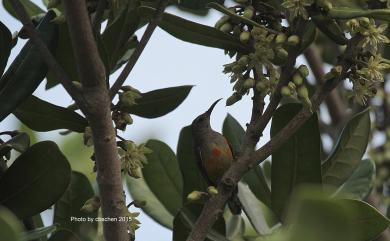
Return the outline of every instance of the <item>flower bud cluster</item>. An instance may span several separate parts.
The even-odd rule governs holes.
[[[127,110],[128,110],[133,106],[137,104],[137,99],[141,98],[142,97],[140,91],[130,86],[125,86],[121,87],[122,92],[119,93],[119,101],[117,105],[118,108],[115,109],[112,114],[112,118],[114,122],[115,126],[115,128],[123,131],[126,129],[127,125],[129,125],[133,124],[133,120],[131,116],[128,112]]]

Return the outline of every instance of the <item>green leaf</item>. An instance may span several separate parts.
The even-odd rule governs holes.
[[[337,143],[329,156],[322,166],[322,179],[324,184],[338,187],[350,177],[359,164],[366,150],[369,138],[371,123],[369,113],[369,109],[367,109],[355,115],[345,126],[341,133]]]
[[[179,211],[174,220],[173,236],[173,240],[178,241],[183,241],[187,240],[187,238],[195,223],[202,210],[202,205],[198,204],[187,204]],[[224,220],[221,215],[210,230],[205,240],[210,241],[228,241],[225,237],[226,230],[225,229],[225,224]]]
[[[289,240],[294,241],[310,241],[314,240],[321,241],[369,241],[374,239],[388,227],[390,222],[374,208],[366,203],[358,200],[348,199],[330,199],[326,194],[307,192],[300,193],[293,206],[291,206],[289,217],[290,217],[288,224],[292,225],[290,228],[292,234]]]
[[[348,40],[345,36],[341,28],[337,22],[333,19],[326,16],[322,15],[322,13],[317,13],[310,16],[313,22],[321,31],[324,34],[336,43],[340,45],[344,45],[346,44]]]
[[[128,7],[121,12],[120,16],[107,26],[105,30],[102,35],[102,42],[106,49],[109,54],[110,64],[110,71],[114,70],[117,66],[118,61],[124,56],[128,49],[127,43],[132,36],[139,27],[140,22],[140,18],[137,12],[137,7],[133,2],[129,2]],[[136,46],[131,46],[134,48]]]
[[[195,190],[200,191],[206,191],[208,186],[205,181],[198,167],[197,163],[197,159],[194,152],[193,147],[193,142],[191,126],[185,126],[181,131],[179,137],[177,149],[177,157],[182,175],[183,181],[183,203],[186,203],[188,194]]]
[[[22,225],[14,214],[7,209],[3,207],[0,206],[0,240],[9,241],[21,241],[20,236],[21,231],[22,233]]]
[[[71,221],[71,217],[83,218],[87,219],[90,218],[94,220],[97,216],[97,211],[91,213],[87,213],[80,210],[86,201],[94,196],[94,192],[90,183],[86,176],[81,173],[73,171],[71,174],[71,179],[70,184],[65,192],[60,199],[56,202],[54,212],[54,218],[53,223],[59,224],[59,231],[54,234],[50,237],[49,241],[65,241],[72,240],[71,238],[75,236],[82,240],[88,240],[88,237],[93,236],[97,231],[97,222],[92,222],[88,221],[82,222]]]
[[[43,10],[32,1],[28,0],[20,0],[20,2],[26,10],[28,15],[31,17],[40,14],[45,13],[44,10]],[[9,14],[16,18],[18,18],[18,17],[12,6],[10,2],[10,0],[3,0],[2,2],[5,9]]]
[[[19,106],[13,113],[22,123],[33,130],[38,131],[48,131],[60,129],[66,129],[71,130],[77,132],[84,132],[85,128],[88,124],[86,119],[79,114],[69,109],[49,103],[36,97],[31,95],[28,99]]]
[[[48,141],[44,141],[31,146],[28,150],[20,155],[4,174],[0,180],[0,204],[6,206],[12,211],[21,219],[28,218],[45,210],[55,203],[65,191],[70,181],[70,167],[68,162],[55,143]]]
[[[270,227],[266,219],[266,214],[264,211],[265,207],[254,195],[249,188],[249,187],[242,183],[238,183],[238,196],[241,203],[244,211],[253,226],[259,235],[267,235],[271,233]]]
[[[290,195],[295,188],[300,185],[310,183],[321,183],[320,133],[319,131],[317,115],[313,114],[302,126],[298,131],[294,134],[278,149],[272,153],[271,186],[271,191],[272,209],[279,218],[284,217],[283,212],[286,206],[289,201]],[[277,109],[272,119],[271,132],[271,139],[299,112],[302,107],[300,104],[286,104]]]
[[[165,227],[169,229],[173,229],[173,223],[174,217],[157,198],[150,189],[143,178],[136,179],[131,177],[126,177],[127,185],[129,192],[134,200],[141,201],[146,201],[146,205],[142,207],[142,210],[150,217],[155,221]]]
[[[12,46],[12,35],[8,28],[1,22],[0,23],[0,76],[2,75],[7,64],[9,56],[11,52]]]
[[[184,19],[168,13],[164,13],[163,18],[159,25],[161,28],[173,36],[184,41],[196,44],[227,50],[237,51],[242,52],[248,52],[248,46],[244,45],[240,42],[238,38],[223,32],[212,27],[200,24],[190,21]],[[156,10],[152,8],[148,7],[140,7],[139,10],[140,15],[150,18],[153,16]]]
[[[40,52],[36,46],[29,40],[22,49],[11,65],[7,70],[0,80],[0,104],[0,121],[4,119],[7,116],[19,105],[32,94],[46,76],[48,68],[41,56]],[[54,50],[57,43],[57,25],[51,21],[56,16],[54,12],[50,10],[41,21],[37,28],[43,41],[47,45],[50,50]]]
[[[337,197],[346,197],[363,200],[369,195],[373,187],[375,179],[375,162],[368,159],[366,159],[361,161],[359,165],[350,177],[346,181],[337,191],[335,195]]]
[[[331,18],[344,20],[349,19],[361,17],[365,17],[372,18],[385,21],[390,21],[390,9],[372,9],[366,10],[347,8],[331,8],[328,13]]]
[[[182,193],[183,183],[177,159],[175,153],[171,150],[169,146],[162,142],[157,140],[149,140],[145,146],[152,150],[152,153],[146,155],[148,162],[142,169],[144,179],[150,189],[169,212],[173,215],[174,217],[182,205]]]
[[[30,144],[30,140],[29,136],[25,133],[20,133],[18,134],[2,144],[0,144],[0,155],[4,155],[12,149],[13,149],[19,152],[24,152],[29,148]]]
[[[208,9],[205,7],[209,7],[208,3],[209,4],[213,3],[222,4],[224,3],[224,0],[182,0],[178,2],[178,4],[180,7],[184,7],[193,10],[201,11],[201,10],[205,11]]]
[[[148,118],[155,118],[160,117],[172,111],[178,107],[185,99],[187,97],[193,86],[179,86],[175,87],[160,89],[140,94],[142,97],[136,100],[137,104],[129,108],[118,107],[119,109],[129,113],[134,114],[141,117]]]
[[[228,240],[240,241],[244,241],[243,234],[244,236],[245,230],[245,222],[242,216],[240,215],[233,215],[230,211],[229,209],[225,209],[223,216],[226,223],[226,236]]]
[[[29,241],[29,240],[33,241],[37,240],[41,238],[45,238],[47,235],[57,231],[58,227],[58,225],[54,224],[56,225],[53,225],[45,227],[37,228],[33,230],[23,233],[22,236],[21,240],[25,241]]]
[[[244,175],[243,180],[245,182],[249,185],[249,187],[259,200],[269,207],[271,207],[271,193],[266,181],[262,170],[260,166],[257,166]],[[240,147],[242,143],[244,138],[245,132],[237,120],[229,114],[228,114],[224,121],[222,133],[226,138],[231,146],[233,150],[234,155],[237,156]]]

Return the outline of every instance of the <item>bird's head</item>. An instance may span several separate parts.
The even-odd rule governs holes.
[[[192,123],[192,129],[195,130],[207,129],[211,128],[210,125],[210,117],[213,110],[215,106],[221,99],[218,99],[212,104],[206,112],[200,115],[196,118],[194,120]]]

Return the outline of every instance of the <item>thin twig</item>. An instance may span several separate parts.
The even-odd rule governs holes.
[[[110,90],[110,96],[112,100],[131,72],[138,60],[150,39],[154,31],[158,25],[162,18],[166,7],[169,1],[167,0],[160,0],[157,10],[154,16],[148,25],[141,39],[126,65],[117,79],[113,85]]]
[[[35,28],[30,18],[25,9],[19,0],[10,0],[11,4],[18,16],[31,40],[36,46],[40,53],[42,58],[46,64],[73,99],[78,102],[83,102],[83,98],[81,94],[77,88],[73,85],[71,80],[67,74],[60,65],[50,51],[39,35],[38,31]]]
[[[283,143],[302,126],[312,114],[308,108],[303,108],[281,131],[257,151],[249,153],[245,153],[238,158],[224,175],[218,187],[218,194],[209,199],[203,208],[202,212],[197,220],[193,229],[188,237],[187,241],[199,241],[204,240],[208,231],[212,227],[226,202],[233,192],[234,188],[245,173],[252,167],[259,164],[275,150],[280,147]],[[351,39],[344,54],[344,58],[340,61],[339,65],[342,66],[342,71],[339,77],[332,78],[322,85],[313,96],[311,100],[313,108],[317,109],[319,105],[326,95],[331,91],[347,76],[346,74],[351,65],[350,60],[354,58],[356,53],[355,48],[357,42],[361,40],[360,35]]]
[[[332,90],[325,99],[325,102],[332,120],[332,123],[336,125],[340,123],[344,118],[345,120],[346,109],[345,105],[336,89]],[[323,63],[316,48],[312,45],[305,51],[304,56],[305,56],[318,84],[323,84],[323,78],[325,74],[323,67]]]

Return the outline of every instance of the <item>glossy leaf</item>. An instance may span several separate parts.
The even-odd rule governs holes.
[[[148,162],[142,170],[144,179],[150,189],[169,212],[174,216],[176,215],[182,204],[182,193],[183,183],[175,153],[171,150],[169,146],[162,142],[157,140],[149,140],[145,146],[152,150],[152,153],[146,155]]]
[[[177,157],[179,164],[183,180],[183,202],[186,203],[188,194],[195,190],[199,191],[203,191],[207,190],[208,185],[206,183],[201,173],[198,168],[197,161],[193,148],[193,142],[192,135],[191,126],[187,126],[182,129],[180,133],[179,138],[177,149]]]
[[[173,240],[178,241],[183,241],[187,240],[187,238],[195,223],[198,216],[199,216],[202,209],[202,205],[196,204],[187,204],[179,211],[174,220],[173,236]],[[225,237],[226,233],[225,228],[225,224],[224,220],[221,216],[215,223],[209,232],[207,236],[206,241],[228,241]]]
[[[243,207],[243,209],[248,218],[255,229],[260,235],[267,235],[271,233],[271,230],[267,221],[265,218],[266,215],[263,209],[262,204],[254,195],[249,188],[249,187],[242,183],[238,183],[238,196],[241,203]]]
[[[22,49],[11,65],[7,70],[0,80],[0,104],[0,121],[6,117],[19,105],[32,94],[46,76],[48,68],[41,56],[40,52],[36,46],[29,40]],[[57,43],[57,25],[51,21],[57,16],[53,11],[49,11],[41,21],[37,28],[43,41],[47,45],[50,50],[54,50]]]
[[[371,123],[369,113],[369,109],[367,109],[355,115],[346,125],[342,131],[336,145],[327,159],[322,166],[322,179],[324,184],[338,187],[350,177],[359,164],[366,150],[369,138]]]
[[[87,213],[80,210],[86,201],[94,196],[94,192],[90,183],[86,176],[81,173],[72,171],[70,184],[65,192],[60,199],[56,202],[54,210],[54,220],[52,222],[59,225],[59,231],[55,233],[50,237],[49,241],[70,241],[75,236],[82,240],[88,240],[88,237],[95,234],[97,230],[97,222],[79,222],[71,221],[71,217],[86,218],[86,219],[90,218],[95,219],[97,216],[97,211],[91,213]]]
[[[375,162],[368,159],[366,159],[361,161],[359,165],[352,174],[341,187],[337,190],[336,197],[346,197],[363,200],[369,195],[374,185],[375,177]]]
[[[0,240],[5,241],[22,241],[20,238],[20,234],[22,231],[22,225],[14,214],[7,209],[3,207],[0,206]]]
[[[65,191],[70,181],[70,167],[68,162],[55,143],[48,141],[44,141],[31,146],[28,150],[20,155],[4,174],[0,180],[0,204],[6,206],[17,215],[21,219],[33,216],[47,209],[57,201]]]
[[[303,184],[316,183],[321,183],[320,131],[319,131],[317,115],[313,114],[302,126],[298,131],[294,134],[278,149],[272,153],[271,186],[271,191],[272,209],[279,218],[282,218],[284,210],[289,201],[290,195],[296,187]],[[303,105],[297,104],[286,104],[277,109],[272,119],[271,132],[271,138],[277,134],[301,109]]]
[[[20,0],[20,2],[26,10],[28,15],[31,17],[36,15],[44,13],[44,10],[43,10],[32,1],[30,0]],[[18,17],[12,6],[10,2],[10,0],[3,0],[2,2],[4,7],[10,15],[11,15],[16,18],[18,18]]]
[[[120,109],[135,115],[146,118],[155,118],[160,117],[172,111],[178,107],[185,99],[187,97],[193,86],[176,86],[178,87],[173,87],[155,90],[140,94],[143,96],[135,101],[138,103],[130,108],[118,107]]]
[[[365,17],[372,18],[385,21],[390,21],[390,9],[371,9],[367,10],[348,8],[331,8],[328,13],[331,18],[338,19],[343,19],[343,20],[361,17]]]
[[[38,131],[48,131],[60,129],[66,129],[77,132],[84,132],[85,128],[88,124],[86,119],[79,114],[69,109],[59,106],[50,103],[31,95],[28,99],[19,106],[13,113],[22,123],[33,130]]]
[[[244,175],[243,180],[245,182],[249,185],[249,187],[259,200],[269,207],[271,207],[271,193],[266,181],[261,167],[257,166]],[[236,156],[242,143],[245,134],[244,130],[236,119],[229,114],[228,114],[224,121],[222,133],[227,139],[233,150],[234,155]]]
[[[229,50],[235,51],[246,52],[248,51],[248,46],[242,44],[239,39],[233,36],[218,30],[212,27],[200,24],[190,21],[184,19],[168,13],[164,13],[163,18],[159,25],[161,28],[173,36],[184,41],[205,46]],[[150,18],[153,16],[156,10],[152,8],[148,7],[139,7],[139,13],[143,16]]]
[[[136,179],[131,177],[127,177],[127,186],[133,200],[142,201],[146,201],[146,205],[142,207],[142,210],[150,217],[155,221],[165,227],[173,230],[173,223],[174,217],[157,198],[150,189],[143,178]]]
[[[289,229],[293,232],[289,240],[296,241],[310,241],[314,240],[323,241],[369,241],[375,238],[389,226],[389,220],[368,204],[358,200],[348,199],[329,199],[325,194],[315,193],[308,193],[306,190],[306,193],[302,193],[290,210],[289,220],[288,224],[292,225]]]
[[[37,228],[33,230],[23,233],[21,240],[25,241],[29,241],[29,240],[33,241],[37,240],[41,238],[46,238],[47,235],[53,233],[57,231],[58,227],[58,225],[52,225],[45,227]]]
[[[2,75],[7,64],[8,59],[11,52],[12,46],[12,35],[8,28],[1,22],[0,23],[0,76]]]

